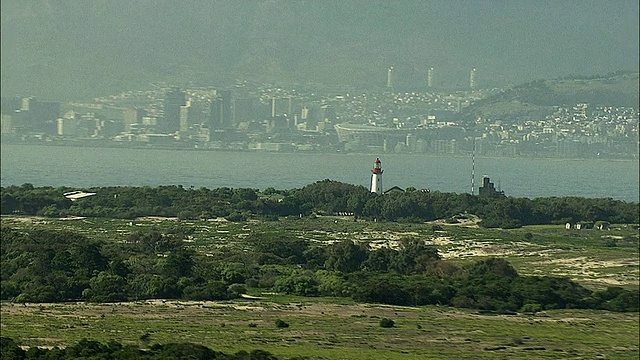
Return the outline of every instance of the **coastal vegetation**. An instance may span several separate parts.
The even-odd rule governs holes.
[[[197,252],[198,247],[188,246],[189,231],[133,233],[122,242],[112,243],[91,239],[76,232],[34,229],[25,231],[2,226],[2,268],[1,299],[20,303],[73,301],[110,302],[156,299],[213,300],[227,300],[241,297],[249,288],[301,296],[349,297],[358,302],[409,306],[444,305],[504,313],[520,311],[533,312],[551,309],[580,308],[619,311],[638,311],[638,290],[612,286],[595,292],[566,277],[520,275],[508,261],[494,256],[461,265],[442,259],[435,246],[426,245],[424,240],[413,238],[400,240],[396,248],[378,247],[345,239],[328,245],[315,243],[282,234],[253,234],[243,248],[204,254]]]
[[[30,184],[0,188],[1,214],[40,215],[50,217],[78,216],[132,219],[145,216],[177,217],[184,220],[205,219],[224,217],[232,221],[240,221],[253,218],[273,219],[279,216],[307,216],[313,214],[349,213],[358,218],[381,221],[406,222],[420,222],[451,218],[461,214],[472,214],[481,218],[480,226],[492,228],[516,228],[524,225],[559,224],[583,222],[589,227],[599,220],[609,223],[639,223],[639,204],[610,199],[594,199],[574,197],[526,198],[507,197],[497,193],[493,196],[479,196],[463,194],[422,191],[410,187],[406,191],[390,192],[382,196],[370,192],[364,187],[325,179],[299,189],[279,190],[268,188],[261,192],[256,189],[242,188],[195,189],[178,186],[138,187],[103,187],[85,189],[98,194],[75,203],[61,195],[73,188],[34,187]]]
[[[414,189],[379,196],[356,186],[325,180],[296,190],[186,189],[178,186],[91,188],[96,195],[72,202],[61,195],[70,188],[38,188],[28,185],[2,188],[2,211],[0,260],[3,337],[3,350],[42,356],[74,357],[65,349],[84,349],[94,355],[112,351],[116,359],[136,354],[161,359],[163,351],[178,348],[186,353],[216,354],[217,358],[252,358],[247,345],[261,349],[254,358],[337,357],[336,349],[351,344],[348,358],[363,358],[381,351],[414,353],[414,358],[440,354],[447,338],[466,330],[441,327],[453,317],[463,327],[468,322],[495,335],[470,334],[458,341],[467,354],[503,352],[523,354],[536,352],[559,358],[571,355],[597,356],[576,337],[569,348],[539,338],[540,334],[573,331],[562,319],[588,317],[590,326],[601,327],[614,316],[624,325],[616,330],[623,343],[631,344],[639,310],[637,204],[605,199],[554,198],[522,199],[422,192]],[[438,348],[432,353],[404,343],[392,345],[385,339],[385,332],[397,332],[397,339],[419,339]],[[488,213],[526,222],[501,227],[487,226]],[[499,318],[517,329],[517,333],[495,332],[493,323]],[[637,354],[638,348],[620,344],[604,353]],[[16,350],[15,344],[37,347],[47,345],[62,346],[65,350]],[[517,206],[530,207],[541,207],[527,216],[517,213]],[[349,337],[355,325],[366,336],[357,341]],[[564,222],[592,224],[583,229],[565,228]],[[60,339],[43,341],[55,327]],[[526,326],[545,328],[534,334]],[[277,343],[289,344],[286,352]],[[212,336],[221,342],[206,341]]]

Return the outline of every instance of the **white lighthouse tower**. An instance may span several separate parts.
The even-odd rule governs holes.
[[[372,171],[370,191],[374,193],[381,194],[382,194],[382,175],[383,171],[381,168],[381,162],[379,158],[376,158]]]

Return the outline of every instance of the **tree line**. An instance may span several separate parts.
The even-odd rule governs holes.
[[[556,224],[605,221],[611,223],[640,223],[640,204],[605,198],[596,199],[573,197],[516,198],[499,195],[486,197],[478,195],[420,191],[410,188],[403,192],[392,192],[382,195],[369,192],[365,187],[353,185],[326,179],[298,189],[280,190],[269,188],[261,192],[256,189],[242,188],[193,189],[180,186],[138,187],[102,187],[84,189],[97,194],[74,202],[64,197],[63,193],[74,189],[63,187],[34,187],[30,184],[0,188],[1,214],[38,215],[52,217],[77,216],[131,219],[143,216],[156,216],[177,217],[181,219],[203,219],[223,217],[233,221],[241,221],[251,218],[273,219],[282,216],[320,214],[349,213],[356,217],[380,221],[419,222],[451,218],[459,214],[474,214],[481,218],[480,226],[489,227],[514,228],[526,225],[543,224]]]
[[[585,308],[618,311],[639,311],[640,296],[638,291],[613,286],[600,291],[592,291],[564,277],[538,276],[521,276],[505,259],[489,258],[462,266],[441,259],[436,248],[419,239],[404,239],[397,249],[385,247],[377,248],[347,240],[328,245],[320,245],[279,232],[254,234],[247,240],[251,249],[227,250],[205,256],[186,247],[184,240],[187,232],[176,230],[163,233],[152,231],[131,234],[125,242],[95,241],[79,233],[57,230],[18,230],[3,225],[1,229],[0,265],[2,269],[0,299],[18,302],[48,302],[71,301],[113,302],[149,299],[222,300],[237,298],[252,288],[294,295],[350,297],[357,301],[414,306],[433,304],[501,312],[532,311],[561,308]]]

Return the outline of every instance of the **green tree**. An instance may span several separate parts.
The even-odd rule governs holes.
[[[429,266],[440,259],[437,248],[432,246],[427,246],[423,240],[417,239],[407,239],[401,242],[401,247],[400,249],[391,260],[390,268],[402,274],[422,273],[426,271]]]
[[[455,297],[452,302],[455,306],[470,307],[486,310],[503,311],[516,311],[521,306],[512,299],[511,283],[518,277],[516,270],[506,260],[498,258],[490,258],[484,260],[478,261],[467,267],[467,272],[466,277],[458,281],[456,285],[458,290]]]
[[[20,360],[25,359],[26,353],[23,349],[18,346],[12,338],[4,337],[0,337],[0,358],[8,360]]]
[[[398,256],[398,252],[397,251],[387,247],[383,247],[369,252],[367,260],[362,264],[363,269],[368,271],[379,272],[386,272],[389,270],[392,259]]]
[[[371,276],[366,273],[356,273],[350,279],[351,284],[353,285],[352,298],[357,301],[372,303],[379,303],[395,305],[412,305],[413,303],[411,294],[404,289],[401,285],[401,279],[396,276],[380,275]]]
[[[274,284],[274,291],[295,295],[304,296],[314,296],[318,295],[318,282],[314,278],[312,274],[302,273],[295,273],[285,277],[281,277],[276,280]]]
[[[273,255],[282,260],[282,262],[293,264],[300,264],[304,262],[304,254],[308,248],[308,244],[305,240],[285,235],[279,233],[275,234],[264,234],[255,235],[251,240],[255,245],[256,250],[263,254],[268,254]],[[264,258],[268,259],[269,257]]]
[[[356,244],[352,241],[348,240],[344,240],[331,245],[328,250],[329,256],[325,263],[325,268],[345,272],[352,272],[358,270],[363,262],[368,258],[368,249],[364,246],[360,244]]]
[[[109,302],[122,301],[126,300],[126,280],[121,276],[106,272],[101,272],[90,280],[90,287],[83,292],[83,297],[90,301],[101,302]]]
[[[193,269],[195,262],[194,258],[195,254],[192,250],[182,249],[178,249],[173,251],[167,256],[166,261],[163,268],[163,273],[168,277],[176,278],[187,277],[191,277]]]
[[[315,272],[315,277],[318,282],[318,291],[320,295],[327,296],[335,296],[340,297],[349,296],[351,292],[351,287],[348,281],[342,276],[338,273],[331,271],[323,270],[319,270]]]

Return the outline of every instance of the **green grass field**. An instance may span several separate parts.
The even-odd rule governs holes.
[[[637,359],[640,355],[640,324],[638,314],[583,310],[557,310],[528,315],[482,315],[475,311],[441,307],[400,307],[355,303],[349,298],[304,298],[260,293],[258,289],[250,289],[251,294],[263,297],[256,301],[203,302],[153,301],[111,304],[66,303],[62,304],[29,304],[1,303],[1,333],[27,346],[65,346],[86,338],[105,342],[111,339],[145,348],[155,343],[191,342],[205,345],[215,350],[231,353],[241,350],[264,349],[282,358],[301,356],[319,359]],[[148,218],[135,220],[89,219],[52,219],[29,217],[2,217],[2,225],[25,229],[41,227],[75,231],[113,243],[125,240],[129,234],[154,228],[163,231],[179,228],[190,231],[187,245],[202,253],[220,252],[227,248],[246,249],[254,235],[283,234],[322,243],[348,239],[379,245],[391,245],[405,238],[421,238],[436,246],[444,259],[461,264],[492,256],[505,258],[522,274],[566,276],[592,289],[615,285],[638,289],[639,282],[638,229],[633,226],[613,226],[610,231],[588,230],[567,230],[562,226],[530,226],[514,230],[486,229],[465,225],[355,222],[348,218],[282,219],[276,222],[179,221]],[[379,320],[386,317],[395,320],[396,328],[380,328]],[[279,329],[274,324],[278,318],[290,324],[289,328]]]
[[[499,316],[481,315],[476,312],[442,307],[404,307],[352,304],[336,304],[307,298],[279,297],[271,299],[267,297],[259,301],[207,302],[191,302],[163,301],[109,304],[2,304],[2,334],[30,346],[66,346],[86,337],[104,342],[111,340],[147,347],[154,343],[191,342],[205,345],[213,349],[229,353],[241,350],[263,349],[283,358],[306,355],[314,359],[478,359],[510,358],[529,359],[552,358],[558,359],[577,358],[638,359],[638,313],[624,314],[601,311],[550,311],[531,315]],[[378,321],[385,317],[393,319],[397,325],[393,328],[381,328]],[[274,324],[277,318],[290,324],[289,328],[279,329]],[[144,334],[149,334],[147,342],[140,339]]]

